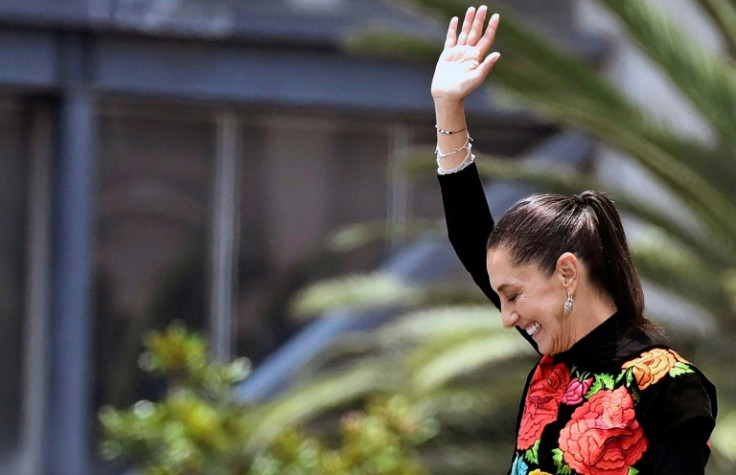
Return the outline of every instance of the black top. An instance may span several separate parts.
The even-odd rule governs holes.
[[[554,356],[543,356],[529,374],[522,396],[517,424],[517,440],[510,471],[512,475],[574,474],[585,475],[625,475],[637,474],[702,475],[710,452],[707,443],[714,426],[717,412],[715,388],[699,370],[669,347],[655,344],[644,332],[632,325],[629,316],[616,313],[565,352]],[[476,168],[474,164],[457,173],[439,176],[450,240],[458,256],[477,284],[496,307],[500,308],[500,300],[492,290],[486,268],[486,241],[494,224]],[[536,343],[524,332],[520,333],[536,347]]]

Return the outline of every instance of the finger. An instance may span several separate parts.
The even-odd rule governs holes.
[[[482,5],[477,11],[469,34],[467,40],[467,44],[471,46],[476,45],[478,41],[481,37],[483,33],[483,26],[486,18],[487,8],[485,5]]]
[[[458,38],[457,45],[465,45],[472,25],[475,14],[475,7],[469,7],[466,13],[463,23],[461,32]]]
[[[481,64],[477,68],[481,76],[485,78],[490,72],[496,63],[500,58],[500,53],[494,52],[487,56]]]
[[[446,48],[454,47],[457,42],[457,33],[458,17],[454,16],[450,21],[447,33],[445,47]]]
[[[500,16],[496,13],[492,15],[485,32],[483,36],[479,41],[477,45],[481,52],[481,54],[485,54],[485,52],[489,50],[493,43],[494,42],[500,19]]]

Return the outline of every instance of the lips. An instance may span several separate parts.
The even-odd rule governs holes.
[[[541,328],[541,324],[537,322],[535,322],[524,329],[529,336],[532,336],[538,332]]]

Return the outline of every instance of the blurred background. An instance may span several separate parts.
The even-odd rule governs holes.
[[[445,238],[433,154],[435,134],[429,84],[450,15],[462,16],[467,4],[453,1],[313,0],[4,0],[0,5],[0,247],[0,323],[4,338],[0,350],[0,472],[12,474],[133,473],[150,462],[156,449],[122,457],[126,444],[100,450],[103,430],[96,414],[104,407],[129,408],[140,400],[171,398],[170,384],[145,374],[138,365],[145,335],[177,321],[205,338],[214,363],[245,356],[254,369],[245,381],[232,387],[229,402],[257,416],[240,436],[262,438],[247,447],[260,451],[286,430],[297,428],[335,448],[341,413],[356,409],[370,412],[375,397],[399,395],[433,429],[402,449],[420,473],[506,473],[518,398],[534,356],[520,337],[501,331],[497,316],[461,269]],[[736,5],[722,0],[663,1],[565,0],[507,0],[488,4],[504,14],[497,47],[504,54],[490,81],[467,101],[469,122],[494,215],[534,189],[578,192],[590,187],[609,191],[621,208],[646,288],[649,314],[666,328],[671,344],[706,373],[719,389],[720,415],[707,474],[732,474],[736,468],[736,380],[732,372],[736,326],[736,111]],[[195,462],[180,473],[286,473],[274,451],[270,468],[250,462],[231,470]],[[344,473],[307,464],[291,473]],[[401,465],[355,473],[410,473]],[[202,449],[189,439],[180,460]]]

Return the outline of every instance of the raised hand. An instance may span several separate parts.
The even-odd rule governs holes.
[[[483,28],[487,14],[487,8],[484,4],[477,9],[471,7],[467,10],[460,33],[457,33],[458,23],[458,17],[452,17],[449,25],[444,49],[437,63],[431,87],[431,92],[435,101],[462,101],[466,96],[480,85],[487,76],[500,55],[496,52],[488,54],[494,40],[499,21],[499,14],[493,14],[484,33]]]

